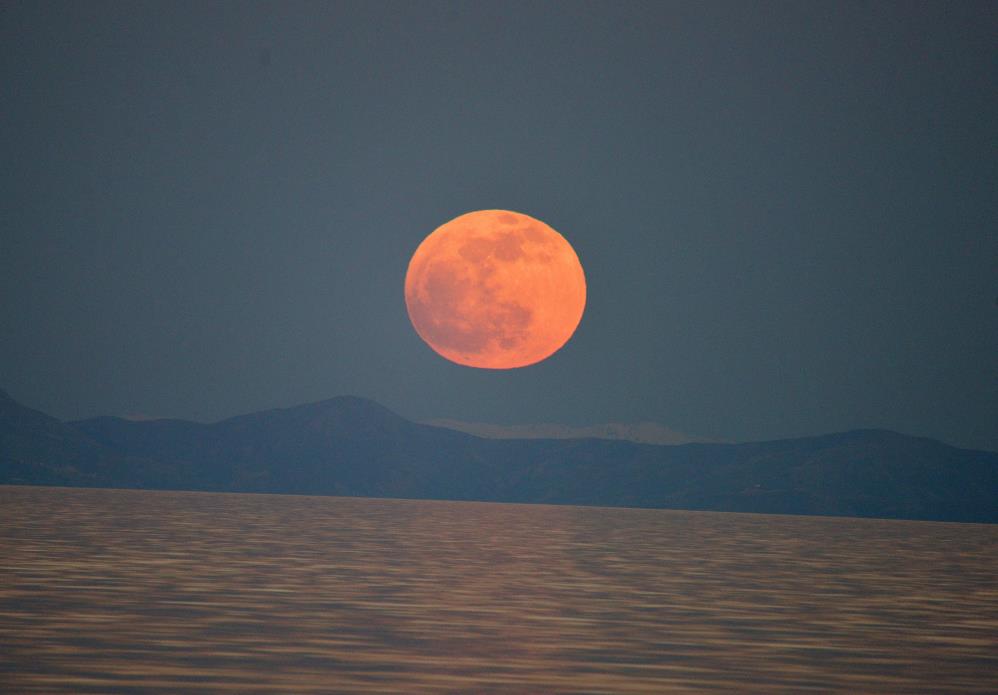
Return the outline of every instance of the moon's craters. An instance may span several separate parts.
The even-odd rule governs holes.
[[[425,239],[412,258],[406,278],[406,300],[410,317],[419,335],[439,354],[463,365],[491,368],[513,368],[540,361],[559,349],[570,338],[581,317],[585,303],[585,278],[574,251],[564,238],[544,223],[522,214],[505,211],[480,211],[463,215],[437,229]]]
[[[428,270],[424,287],[425,291],[410,302],[410,314],[424,336],[435,346],[463,353],[482,353],[493,340],[505,350],[513,349],[522,343],[532,320],[532,311],[518,302],[500,299],[498,290],[469,271],[467,267],[450,262],[438,262]]]

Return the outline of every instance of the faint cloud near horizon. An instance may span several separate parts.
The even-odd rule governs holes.
[[[140,413],[130,413],[122,416],[121,417],[126,420],[131,421],[135,421],[139,422],[144,421],[152,421],[159,420],[164,418],[157,416],[152,416]]]
[[[628,441],[637,443],[657,445],[677,445],[695,443],[728,443],[723,440],[706,438],[677,431],[659,424],[650,422],[632,423],[611,423],[582,426],[551,424],[503,425],[468,422],[446,419],[422,420],[422,424],[460,431],[480,437],[491,439],[579,439],[590,438]]]

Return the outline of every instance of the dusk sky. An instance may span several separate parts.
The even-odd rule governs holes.
[[[0,15],[0,387],[26,405],[66,419],[106,414],[209,420],[351,394],[372,398],[409,419],[449,418],[480,422],[581,424],[652,421],[695,435],[729,441],[772,439],[862,428],[887,428],[967,447],[998,450],[998,5],[992,2],[386,3],[4,2]],[[544,221],[571,241],[586,271],[589,304],[569,344],[544,362],[516,371],[477,370],[447,362],[420,340],[407,317],[402,283],[411,254],[433,229],[464,212],[494,208],[516,210]]]

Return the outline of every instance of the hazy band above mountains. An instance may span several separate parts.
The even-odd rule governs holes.
[[[676,445],[692,443],[723,443],[723,442],[680,432],[656,423],[647,422],[635,423],[612,423],[578,426],[547,423],[539,424],[523,424],[507,425],[467,422],[449,419],[435,419],[422,422],[427,425],[460,431],[480,437],[494,439],[581,439],[590,438],[631,441],[637,443],[660,445]]]

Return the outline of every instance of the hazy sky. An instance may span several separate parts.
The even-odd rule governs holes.
[[[349,394],[368,396],[412,419],[443,417],[504,423],[656,421],[685,432],[729,440],[767,439],[867,427],[888,428],[972,447],[998,449],[998,95],[998,5],[992,2],[757,3],[739,2],[402,3],[4,2],[0,12],[0,384],[23,403],[63,418],[130,413],[207,420]],[[547,222],[572,242],[587,272],[590,300],[579,330],[564,349],[546,362],[516,371],[479,371],[446,362],[421,342],[407,319],[402,290],[407,262],[420,241],[440,223],[480,207],[518,210]]]

